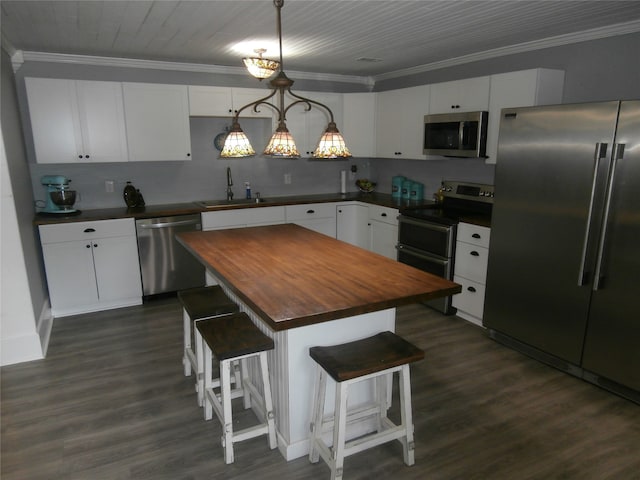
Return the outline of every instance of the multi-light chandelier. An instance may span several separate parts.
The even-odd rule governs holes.
[[[345,159],[350,158],[351,154],[345,144],[344,139],[337,128],[332,111],[324,104],[295,94],[290,90],[294,82],[287,77],[283,70],[281,11],[285,0],[273,0],[277,13],[277,31],[278,35],[280,60],[279,65],[280,70],[276,77],[270,81],[272,92],[267,96],[246,105],[238,109],[233,119],[231,128],[226,138],[220,157],[241,157],[254,156],[255,152],[248,139],[239,124],[238,119],[241,112],[248,108],[252,108],[257,113],[259,105],[265,105],[277,112],[278,116],[278,126],[263,153],[264,155],[281,158],[296,158],[300,156],[292,136],[286,126],[286,113],[295,105],[302,104],[307,111],[311,109],[313,105],[323,108],[329,114],[330,120],[312,156],[319,159]],[[262,58],[263,50],[258,50],[259,57],[253,60],[245,58],[245,64],[257,64],[263,67],[270,61]],[[268,69],[262,68],[256,78],[268,78]],[[285,96],[287,92],[293,99],[292,103],[285,107]],[[278,93],[278,105],[268,102]],[[251,67],[247,66],[252,74]]]

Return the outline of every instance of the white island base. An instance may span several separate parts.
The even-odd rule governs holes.
[[[265,334],[274,340],[275,349],[268,354],[268,358],[276,422],[278,448],[287,461],[308,455],[309,445],[310,423],[313,405],[313,383],[316,365],[308,353],[310,347],[340,344],[364,338],[385,331],[395,331],[396,308],[393,308],[281,331],[274,331],[270,328],[235,295],[222,284],[221,285],[226,292]],[[349,406],[369,403],[373,398],[373,381],[366,381],[349,388]],[[332,414],[334,408],[335,382],[329,377],[327,384],[327,390],[325,404],[325,415]],[[372,431],[374,427],[365,422],[349,432],[348,438],[352,438]]]

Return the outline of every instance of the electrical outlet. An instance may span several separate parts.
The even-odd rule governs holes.
[[[285,173],[284,176],[284,183],[287,184],[287,185],[292,183],[292,178],[291,173]]]
[[[105,189],[106,193],[113,193],[115,189],[115,182],[112,180],[106,180],[105,183]]]

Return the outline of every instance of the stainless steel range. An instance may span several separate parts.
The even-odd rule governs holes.
[[[490,220],[493,205],[494,191],[493,185],[451,181],[443,181],[442,202],[414,209],[403,209],[399,219],[399,225],[397,251],[397,259],[401,262],[453,281],[457,226],[460,221],[475,222],[486,222]],[[456,313],[456,309],[451,304],[451,296],[430,301],[425,304],[448,315]]]

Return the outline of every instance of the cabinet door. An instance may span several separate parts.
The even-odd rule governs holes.
[[[489,94],[491,77],[485,76],[449,82],[445,82],[431,85],[431,95],[429,109],[431,114],[458,112],[481,111],[487,110],[489,106]]]
[[[100,301],[109,301],[142,296],[140,272],[137,245],[135,237],[109,237],[92,240],[93,259],[95,267],[95,282],[97,282],[98,297]]]
[[[123,83],[126,124],[130,161],[161,161],[190,160],[190,151],[189,108],[187,86],[179,85],[147,84],[139,83]]]
[[[309,157],[313,154],[322,135],[326,129],[330,120],[330,116],[326,109],[311,103],[311,110],[306,110],[305,104],[301,103],[294,106],[287,113],[287,126],[294,138],[297,147],[302,157]],[[332,112],[339,130],[342,120],[342,94],[331,93],[307,92],[295,92],[304,97],[321,103],[327,106]],[[290,104],[291,98],[287,97],[286,104]]]
[[[83,153],[84,157],[81,161],[90,162],[123,162],[128,161],[128,154],[122,90],[122,84],[118,82],[88,81],[76,81],[79,110],[80,124],[82,133]]]
[[[42,246],[45,267],[51,305],[54,316],[61,312],[81,306],[94,304],[98,302],[98,295],[91,247],[92,241],[78,240],[65,242],[46,244]]]
[[[369,228],[368,220],[369,212],[368,206],[355,203],[349,204],[340,204],[336,206],[336,238],[356,246],[366,249],[370,249]]]
[[[375,119],[376,97],[376,93],[350,93],[343,95],[343,122],[338,127],[345,139],[347,146],[354,157],[375,157]]]
[[[370,241],[371,251],[395,260],[397,259],[397,253],[396,249],[398,226],[387,223],[374,220],[370,220]]]
[[[501,110],[504,108],[554,104],[561,103],[564,79],[564,71],[545,69],[532,69],[528,70],[492,75],[491,80],[488,129],[487,134],[487,156],[486,163],[496,163],[498,154],[498,141],[501,116]]]
[[[233,115],[232,100],[232,89],[228,87],[202,86],[188,86],[188,92],[190,116],[214,116],[229,117]]]
[[[77,162],[82,149],[82,143],[75,83],[73,80],[36,78],[27,77],[25,81],[36,159],[37,163],[73,163]]]
[[[429,113],[429,105],[430,89],[428,85],[389,91],[378,94],[376,113],[376,157],[388,158],[425,159],[423,152],[423,142],[424,116]]]

